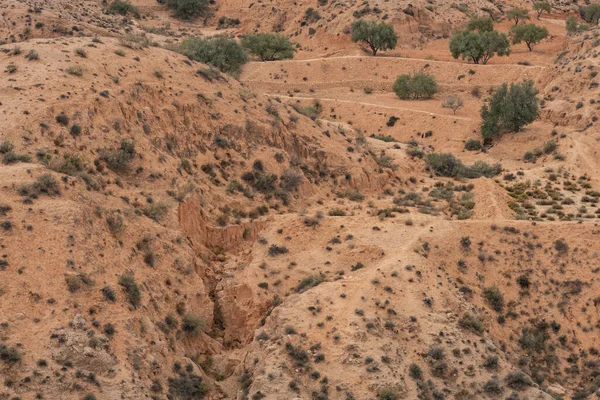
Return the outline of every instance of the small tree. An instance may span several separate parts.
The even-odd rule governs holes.
[[[207,15],[209,10],[209,0],[158,0],[159,2],[165,4],[174,11],[174,16],[181,19],[189,19],[197,17],[203,17]]]
[[[485,16],[480,16],[482,17],[475,16],[468,22],[467,26],[467,30],[470,31],[486,32],[493,31],[493,26],[494,22],[493,22],[492,18]]]
[[[221,71],[235,75],[239,73],[243,64],[247,63],[247,55],[244,50],[236,40],[221,36],[214,36],[206,39],[194,38],[194,37],[185,39],[180,46],[179,51],[183,54],[194,60],[208,64],[217,68]]]
[[[353,23],[351,39],[354,42],[365,42],[372,50],[374,57],[379,50],[395,49],[398,37],[392,25],[382,22],[378,24],[374,21],[357,20]]]
[[[527,10],[523,8],[516,7],[511,9],[506,13],[506,18],[514,20],[514,24],[516,25],[522,20],[529,20],[530,18]]]
[[[486,64],[495,55],[502,56],[509,55],[511,51],[510,44],[506,35],[495,31],[478,32],[468,31],[456,31],[450,41],[450,50],[454,58],[462,57],[462,59],[468,59],[477,64],[481,63]]]
[[[550,13],[552,9],[550,3],[544,0],[545,1],[539,1],[535,3],[534,2],[533,9],[538,12],[537,13],[537,19],[539,20],[541,16],[541,15],[544,11],[548,13]]]
[[[566,19],[565,23],[568,36],[569,35],[573,35],[580,32],[588,30],[590,28],[585,24],[579,24],[577,19],[573,16],[571,16]]]
[[[463,107],[464,104],[463,101],[458,95],[452,94],[446,98],[442,104],[443,109],[444,108],[448,108],[453,110],[453,114],[455,115],[457,110]]]
[[[400,99],[430,99],[438,90],[437,84],[433,76],[422,72],[418,72],[412,75],[404,74],[398,77],[393,86],[393,90]]]
[[[481,115],[482,119],[481,132],[484,139],[488,141],[501,136],[504,132],[516,132],[521,131],[522,127],[534,121],[539,116],[539,107],[536,90],[532,80],[522,83],[513,83],[509,86],[505,83],[495,90],[488,102],[482,108]]]
[[[247,49],[249,53],[258,57],[263,61],[271,61],[294,58],[293,57],[296,50],[286,36],[270,33],[247,34],[241,41],[243,47]]]
[[[510,28],[510,34],[512,37],[512,43],[515,44],[521,43],[521,40],[525,42],[529,50],[529,51],[533,51],[533,45],[539,43],[540,41],[548,36],[548,30],[544,27],[536,25],[532,23],[531,24],[521,25],[516,25]]]

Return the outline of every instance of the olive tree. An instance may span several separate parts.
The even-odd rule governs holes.
[[[514,24],[516,25],[522,20],[526,20],[530,19],[527,9],[516,7],[511,9],[506,13],[506,18],[514,20]]]
[[[267,33],[260,33],[256,34],[250,34],[242,38],[241,43],[242,45],[249,53],[258,57],[263,61],[272,61],[286,59],[290,59],[294,57],[295,49],[287,37],[279,34]]]
[[[463,59],[468,59],[477,64],[481,63],[486,64],[495,55],[502,56],[509,55],[511,51],[510,44],[506,35],[495,31],[478,32],[470,31],[456,31],[450,41],[450,50],[453,56],[456,60],[459,56]]]
[[[463,107],[464,105],[463,101],[458,95],[452,94],[445,99],[442,104],[442,107],[452,109],[454,115],[455,115],[457,110]]]
[[[529,50],[529,51],[533,51],[533,45],[538,43],[542,40],[548,36],[548,30],[544,27],[536,25],[532,23],[533,24],[520,25],[516,25],[510,28],[510,34],[512,38],[512,43],[515,44],[521,43],[522,41],[525,42]]]
[[[537,19],[539,20],[541,16],[542,13],[545,12],[550,13],[552,9],[550,3],[546,2],[548,1],[542,0],[544,1],[538,1],[534,3],[533,8],[537,13]]]
[[[378,23],[374,21],[358,20],[353,23],[352,28],[351,40],[354,42],[364,42],[369,46],[374,55],[374,57],[379,50],[395,49],[398,37],[392,25],[384,22]]]
[[[487,141],[500,137],[504,132],[518,132],[526,125],[534,121],[539,116],[539,103],[533,81],[530,80],[523,83],[511,83],[510,87],[505,83],[496,89],[489,99],[487,104],[482,107],[481,114],[482,119],[481,130],[483,138]]]

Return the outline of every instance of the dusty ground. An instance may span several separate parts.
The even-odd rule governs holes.
[[[496,57],[486,66],[454,60],[448,50],[448,35],[467,21],[469,13],[487,9],[500,20],[496,28],[506,32],[511,24],[502,14],[514,4],[470,1],[459,4],[435,1],[351,2],[217,1],[210,17],[188,21],[176,20],[165,6],[153,0],[135,0],[141,15],[133,18],[107,14],[102,1],[9,0],[0,4],[0,265],[0,400],[9,399],[484,399],[592,399],[600,397],[599,168],[597,114],[598,28],[567,38],[563,20],[576,13],[576,4],[556,2],[552,13],[535,22],[547,27],[552,35],[529,52],[523,44],[514,46],[511,57]],[[222,74],[206,75],[207,67],[168,49],[189,35],[241,34],[264,30],[285,33],[299,44],[295,60],[247,63],[238,79]],[[540,118],[519,133],[507,134],[484,151],[466,151],[465,142],[480,138],[480,110],[490,92],[501,83],[533,79],[542,101]],[[348,28],[357,15],[388,20],[402,36],[397,48],[373,57],[349,40]],[[433,175],[421,157],[430,152],[452,152],[465,163],[501,163],[502,173],[492,178],[454,180]],[[398,75],[421,70],[434,75],[441,89],[431,100],[399,100],[390,88]],[[440,105],[447,95],[459,94],[466,104],[455,113]],[[241,20],[234,26],[219,26],[222,16]],[[552,141],[556,150],[528,157]],[[316,8],[320,17],[305,21],[308,7]],[[318,110],[311,118],[301,111],[311,106]],[[34,49],[38,58],[25,58]]]

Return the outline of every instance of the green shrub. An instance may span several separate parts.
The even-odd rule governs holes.
[[[317,286],[324,281],[324,277],[320,275],[311,275],[301,280],[299,284],[296,286],[295,290],[297,293],[301,293],[306,291],[307,290],[316,286]]]
[[[470,331],[476,334],[481,335],[485,331],[485,327],[483,321],[478,317],[474,315],[469,313],[465,313],[459,320],[458,322],[461,327]]]
[[[400,75],[395,82],[393,86],[393,90],[400,99],[407,99],[411,98],[416,99],[429,99],[438,91],[438,87],[434,77],[433,76],[423,72],[419,72],[410,75],[406,74]]]
[[[50,196],[56,195],[60,195],[61,193],[60,187],[58,182],[54,176],[50,174],[44,174],[39,176],[33,184],[23,185],[18,188],[19,194],[23,196],[36,196],[42,193],[46,194]]]
[[[127,1],[121,0],[113,0],[108,7],[108,12],[112,14],[117,14],[125,16],[125,15],[130,14],[136,17],[140,16],[137,8]]]
[[[168,377],[169,393],[169,398],[181,400],[199,400],[204,399],[206,394],[208,391],[208,386],[203,381],[201,377],[190,371],[191,372],[178,371],[179,375],[175,378]]]
[[[102,149],[100,152],[100,159],[103,160],[110,169],[116,172],[123,172],[127,170],[131,161],[132,161],[135,155],[135,146],[133,142],[123,139],[118,149]]]
[[[492,177],[498,175],[501,171],[501,165],[499,164],[490,165],[482,161],[476,161],[472,166],[466,166],[457,158],[453,154],[447,153],[431,153],[426,155],[425,160],[429,168],[438,175],[448,177],[454,177],[474,179],[481,177]]]
[[[183,54],[194,60],[208,64],[217,68],[222,72],[238,75],[241,71],[241,67],[247,62],[247,55],[242,47],[236,40],[221,36],[214,36],[206,39],[196,38],[188,38],[183,41],[178,50]]]
[[[204,329],[206,325],[202,318],[194,314],[185,314],[182,319],[182,323],[181,327],[183,331],[190,335],[195,336],[199,335]]]
[[[526,388],[534,385],[531,379],[524,372],[520,371],[516,371],[508,374],[505,379],[508,387],[515,390],[522,390]]]
[[[414,363],[411,363],[409,367],[409,374],[412,379],[417,380],[422,380],[423,376],[423,372],[420,366]]]
[[[209,9],[209,0],[157,0],[161,3],[165,4],[174,11],[174,16],[181,19],[190,19],[198,17],[204,17],[208,15]]]
[[[481,150],[482,146],[481,142],[479,140],[473,139],[469,139],[465,144],[464,149],[470,151],[476,151]]]
[[[20,162],[29,162],[31,161],[31,157],[29,155],[25,154],[17,154],[11,151],[4,153],[2,159],[3,164],[12,164]]]
[[[119,280],[119,285],[121,285],[124,289],[130,304],[136,307],[140,304],[141,300],[141,291],[133,276],[129,274],[121,276]]]
[[[518,132],[526,125],[534,121],[539,116],[539,107],[537,93],[532,80],[522,83],[511,83],[510,87],[505,83],[496,89],[486,104],[482,107],[481,114],[483,121],[481,127],[481,132],[484,139],[489,140],[500,137],[504,132]]]
[[[504,298],[498,287],[494,285],[483,290],[483,296],[487,303],[491,306],[493,310],[499,313],[503,311],[504,303]]]
[[[290,59],[294,57],[295,49],[287,37],[279,34],[267,33],[260,33],[256,34],[250,34],[243,37],[241,41],[242,46],[251,54],[257,56],[263,61],[272,61],[286,59]]]
[[[14,347],[9,347],[1,343],[0,344],[0,361],[10,365],[15,364],[21,360],[21,355],[18,350]]]

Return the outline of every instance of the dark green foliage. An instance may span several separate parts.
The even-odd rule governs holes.
[[[438,87],[434,77],[433,76],[423,72],[418,72],[411,75],[407,74],[400,75],[395,82],[393,86],[393,90],[398,97],[402,99],[429,99],[438,91]]]
[[[204,329],[206,325],[202,318],[196,315],[192,314],[187,314],[183,316],[181,327],[183,331],[190,335],[195,336],[199,335]]]
[[[469,31],[488,32],[493,31],[493,26],[494,22],[491,17],[485,16],[473,16],[467,25],[467,30]]]
[[[421,380],[423,377],[423,372],[420,366],[414,363],[412,363],[409,367],[409,374],[412,379],[417,380]]]
[[[547,28],[540,26],[530,23],[532,24],[518,25],[514,25],[510,30],[510,35],[512,38],[512,43],[515,44],[521,43],[522,41],[525,42],[529,50],[529,51],[533,51],[533,45],[539,43],[540,41],[548,36],[548,32]]]
[[[483,290],[483,296],[487,303],[491,306],[493,310],[499,313],[503,311],[504,303],[504,298],[498,287],[494,285]]]
[[[114,302],[117,300],[116,294],[113,288],[107,285],[108,286],[104,286],[101,291],[103,295],[103,296],[107,301]]]
[[[30,196],[34,197],[39,195],[43,193],[49,195],[49,196],[60,195],[61,193],[60,187],[58,182],[54,176],[50,174],[44,174],[39,176],[33,184],[23,185],[18,188],[19,194],[23,196]]]
[[[133,142],[123,139],[118,149],[102,149],[100,152],[100,160],[104,161],[110,169],[116,172],[123,172],[127,170],[136,153],[135,152],[135,146]]]
[[[552,9],[550,3],[544,0],[545,1],[538,1],[533,4],[533,8],[537,13],[537,19],[539,20],[541,16],[541,15],[544,11],[548,13],[550,13]]]
[[[517,372],[512,372],[507,375],[505,379],[508,387],[512,389],[518,390],[522,390],[530,386],[533,386],[534,384],[530,378],[524,372],[520,371],[515,371]]]
[[[324,281],[324,277],[320,275],[311,275],[301,280],[301,282],[296,286],[295,291],[299,293],[301,293],[309,289],[318,285]]]
[[[270,256],[274,256],[282,254],[285,254],[289,252],[289,250],[287,247],[275,245],[274,244],[269,247],[268,253]]]
[[[169,392],[169,397],[178,400],[200,400],[204,398],[208,391],[208,388],[201,377],[192,372],[188,372],[181,370],[176,378],[168,378]]]
[[[286,59],[290,59],[294,57],[295,49],[287,37],[279,34],[267,33],[260,33],[256,34],[250,34],[243,37],[241,43],[242,45],[249,53],[258,57],[263,61],[272,61]]]
[[[130,14],[136,17],[140,16],[137,8],[127,1],[119,0],[115,0],[111,2],[108,8],[108,12],[112,14],[116,14],[125,15]]]
[[[9,347],[1,343],[0,344],[0,361],[10,365],[15,364],[21,360],[21,355],[18,350],[14,347]]]
[[[473,139],[469,139],[465,144],[464,149],[470,151],[476,151],[481,150],[482,146],[481,142],[479,140]]]
[[[378,23],[374,21],[358,20],[353,23],[351,39],[354,42],[363,42],[368,45],[375,56],[379,50],[395,49],[398,37],[394,30],[393,26],[384,22]]]
[[[215,36],[203,39],[191,37],[184,40],[179,47],[179,51],[183,54],[194,60],[214,66],[223,72],[235,75],[241,73],[241,68],[247,61],[247,55],[243,48],[236,40],[228,38],[224,36]]]
[[[380,400],[398,400],[402,398],[403,398],[403,393],[398,390],[398,389],[388,386],[387,386],[378,390],[377,395],[377,399]]]
[[[586,7],[580,6],[580,14],[582,18],[586,21],[594,24],[598,24],[600,17],[600,3],[593,3]]]
[[[426,156],[425,160],[429,168],[438,175],[448,177],[454,177],[474,179],[484,176],[485,177],[492,177],[498,175],[501,171],[501,165],[499,164],[490,165],[482,161],[476,161],[472,166],[466,166],[457,158],[453,154],[447,153],[431,153]]]
[[[480,63],[485,64],[495,55],[501,56],[510,55],[511,51],[510,44],[506,35],[493,30],[480,32],[470,31],[456,31],[451,38],[449,46],[453,57],[457,60],[459,56],[463,59],[467,59],[476,64]]]
[[[510,19],[514,20],[514,24],[516,25],[522,20],[526,20],[530,19],[528,12],[525,8],[516,7],[507,11],[506,16],[509,20]]]
[[[465,313],[459,320],[459,326],[472,332],[476,334],[481,335],[485,331],[485,327],[483,321],[478,317],[474,315],[469,313]]]
[[[12,152],[14,151],[10,151],[3,154],[2,161],[3,164],[14,164],[20,162],[29,162],[31,161],[31,157],[29,155],[25,154],[19,154]]]
[[[208,15],[209,9],[209,0],[159,0],[159,2],[165,4],[174,11],[174,16],[181,19],[190,19],[198,17],[204,17]]]
[[[538,117],[539,111],[539,107],[536,90],[532,80],[522,83],[511,83],[510,88],[506,83],[497,88],[489,99],[487,104],[482,107],[481,115],[483,120],[481,127],[481,131],[484,139],[489,140],[500,137],[504,132],[518,132],[526,125],[532,122]]]
[[[580,32],[588,30],[590,28],[585,24],[579,24],[578,20],[573,16],[570,16],[566,19],[565,24],[568,36],[569,35],[573,35]]]
[[[141,300],[141,291],[133,276],[128,274],[126,275],[122,275],[119,280],[119,285],[121,285],[124,289],[130,304],[136,307],[140,304]]]

